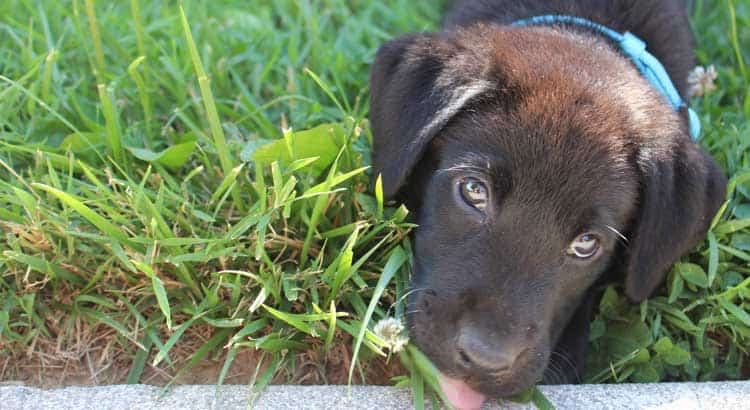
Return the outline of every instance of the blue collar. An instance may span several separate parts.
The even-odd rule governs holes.
[[[583,18],[563,15],[542,15],[516,21],[512,25],[518,27],[533,25],[554,24],[559,23],[579,25],[595,31],[619,44],[622,52],[632,61],[642,74],[659,92],[665,96],[674,110],[678,111],[684,107],[688,111],[690,133],[693,140],[697,140],[701,133],[701,126],[699,117],[693,109],[689,108],[676,89],[667,72],[658,59],[646,50],[646,43],[638,37],[629,32],[622,34],[602,25]]]

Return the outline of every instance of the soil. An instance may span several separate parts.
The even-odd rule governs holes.
[[[135,352],[117,348],[114,334],[99,334],[95,340],[83,340],[71,347],[64,349],[52,340],[44,340],[34,343],[23,352],[10,352],[0,343],[0,385],[15,384],[49,388],[54,387],[108,385],[126,383]],[[272,384],[347,384],[351,354],[351,336],[338,334],[336,340],[328,353],[313,340],[309,351],[299,353],[285,362],[294,364],[281,367],[272,378]],[[187,371],[180,372],[192,355],[210,337],[210,333],[195,332],[191,334],[186,333],[169,353],[174,361],[172,365],[163,363],[156,367],[151,366],[156,353],[153,349],[138,383],[161,386],[173,382],[177,384],[216,384],[227,357],[226,351],[219,352],[216,356],[203,359]],[[247,385],[252,384],[258,368],[261,373],[267,369],[270,356],[250,347],[239,350],[222,383]],[[397,358],[387,359],[377,357],[361,361],[362,373],[355,369],[352,384],[393,385],[392,377],[407,373]]]

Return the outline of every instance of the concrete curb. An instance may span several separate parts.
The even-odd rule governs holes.
[[[214,386],[179,386],[164,395],[159,387],[140,385],[123,385],[92,387],[73,387],[46,390],[21,386],[7,386],[0,386],[0,408],[7,410],[63,409],[92,410],[125,409],[250,409],[251,394],[247,386],[223,386],[218,389]],[[712,383],[681,383],[561,386],[542,386],[541,390],[558,409],[653,409],[696,410],[700,409],[743,410],[750,409],[750,382],[716,382]],[[374,386],[352,386],[350,390],[343,386],[270,386],[251,404],[254,409],[368,409],[413,409],[411,393],[406,389]],[[495,404],[485,405],[484,409],[533,409],[533,405]]]

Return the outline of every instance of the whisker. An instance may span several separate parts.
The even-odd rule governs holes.
[[[566,381],[562,364],[558,362],[559,363],[556,363],[554,374],[555,374],[555,383],[558,384],[564,384]]]
[[[398,299],[397,303],[399,303],[406,299],[406,298],[412,294],[417,292],[424,291],[428,290],[430,288],[415,288],[417,289],[412,289],[407,292]]]
[[[429,288],[415,288],[417,289],[412,289],[407,292],[399,298],[392,304],[391,304],[386,313],[387,315],[391,315],[391,310],[397,305],[403,302],[406,298],[412,294],[417,292],[429,290]]]
[[[391,315],[391,310],[397,305],[402,302],[413,293],[420,292],[425,292],[423,291],[431,289],[429,288],[415,288],[417,289],[412,289],[409,291],[405,293],[388,307],[388,309],[385,313],[386,317]]]
[[[550,357],[547,368],[544,375],[543,380],[545,383],[552,384],[561,384],[562,380],[561,372],[559,364],[554,360],[554,357]]]
[[[617,235],[619,239],[621,239],[623,244],[624,243],[627,247],[627,245],[629,242],[629,241],[625,235],[624,235],[619,231],[615,228],[609,225],[605,225],[607,229],[608,229]]]
[[[560,358],[565,363],[560,363],[566,365],[570,367],[573,371],[574,377],[575,377],[575,381],[580,383],[582,380],[581,376],[579,373],[577,368],[571,359],[565,352],[557,351],[552,351],[552,355]]]

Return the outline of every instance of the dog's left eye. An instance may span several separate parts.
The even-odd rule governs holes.
[[[600,246],[598,238],[594,234],[586,233],[577,237],[570,245],[568,249],[568,254],[581,259],[588,259],[595,255],[598,251]]]
[[[470,205],[478,209],[483,210],[485,209],[488,198],[488,192],[485,184],[477,179],[472,178],[464,180],[461,184],[460,189],[462,198]]]

